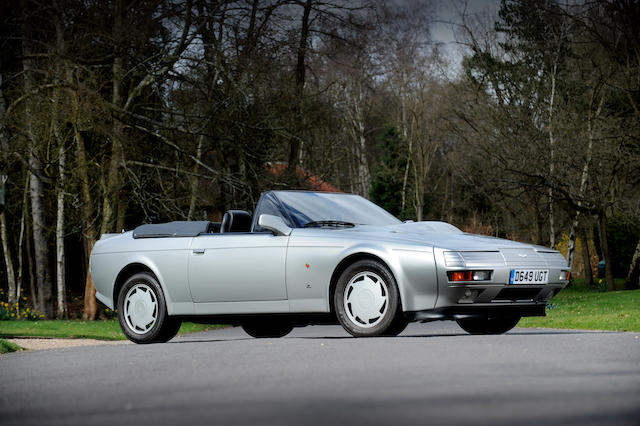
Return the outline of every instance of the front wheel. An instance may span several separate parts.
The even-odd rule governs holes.
[[[182,322],[176,318],[168,317],[165,299],[161,288],[155,277],[149,273],[144,272],[133,275],[125,283],[118,294],[118,319],[121,327],[126,337],[133,342],[141,344],[166,342],[176,335]]]
[[[386,266],[380,262],[373,260],[362,260],[354,263],[345,269],[337,283],[333,303],[338,320],[346,331],[355,337],[394,336],[403,331],[407,324],[402,311],[398,289],[394,278]]]
[[[470,334],[477,335],[482,335],[491,334],[495,335],[499,334],[503,334],[514,328],[522,317],[520,316],[496,316],[494,317],[472,318],[458,319],[456,321],[461,328]]]

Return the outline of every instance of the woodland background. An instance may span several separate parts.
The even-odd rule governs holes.
[[[438,2],[421,1],[271,0],[8,0],[0,3],[0,226],[2,241],[0,283],[11,304],[24,297],[47,318],[80,315],[91,320],[100,314],[86,261],[98,236],[148,222],[213,218],[230,207],[252,210],[262,190],[310,187],[316,179],[371,199],[402,219],[448,221],[465,230],[560,248],[577,274],[593,284],[593,269],[601,258],[606,260],[606,286],[614,291],[614,276],[626,278],[626,289],[640,286],[640,2],[631,0],[558,2],[549,0],[502,1],[498,14],[470,12],[464,2],[454,3],[457,18],[452,24],[463,59],[460,67],[430,35]]]

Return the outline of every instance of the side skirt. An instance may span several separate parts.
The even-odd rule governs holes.
[[[283,314],[245,314],[239,315],[235,314],[215,315],[200,315],[176,316],[182,320],[202,324],[226,324],[236,326],[242,325],[243,322],[257,319],[286,321],[291,322],[294,326],[299,327],[310,325],[332,325],[339,324],[335,315],[328,313],[294,314],[287,313]]]

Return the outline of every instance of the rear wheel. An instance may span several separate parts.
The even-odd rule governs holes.
[[[478,335],[495,334],[503,334],[514,328],[522,317],[519,316],[493,316],[495,317],[473,318],[458,319],[456,321],[461,328],[470,334]]]
[[[336,286],[333,303],[338,320],[346,331],[357,337],[386,336],[394,336],[403,331],[407,324],[401,308],[399,293],[394,277],[383,263],[373,260],[362,260],[354,263],[345,269],[341,275]]]
[[[264,318],[260,319],[257,319],[244,322],[242,325],[243,330],[252,337],[259,338],[277,338],[284,337],[292,331],[293,327],[291,323],[284,320],[279,320]]]
[[[151,273],[144,272],[133,275],[125,283],[118,294],[118,319],[121,327],[126,337],[133,342],[142,344],[168,341],[175,336],[181,325],[181,320],[167,316],[166,302],[161,288],[155,277]]]

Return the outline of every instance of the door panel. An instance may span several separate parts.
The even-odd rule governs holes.
[[[197,236],[193,239],[189,256],[189,286],[194,302],[225,302],[286,300],[285,264],[288,236],[276,236],[266,233],[223,233]]]

